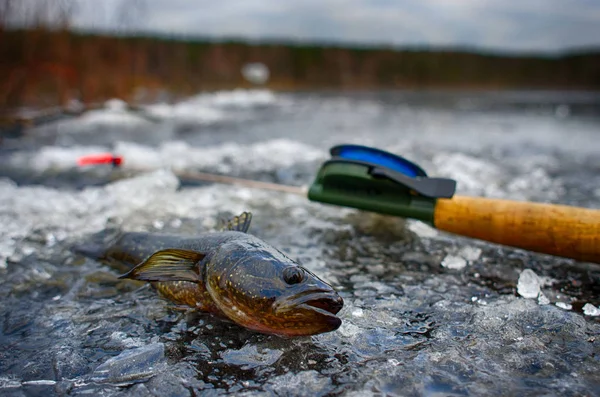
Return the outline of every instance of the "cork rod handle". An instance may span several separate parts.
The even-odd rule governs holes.
[[[486,198],[456,196],[451,199],[438,199],[434,215],[434,224],[438,229],[469,237],[543,253],[596,263],[600,263],[600,210],[589,209],[559,205],[525,202]]]

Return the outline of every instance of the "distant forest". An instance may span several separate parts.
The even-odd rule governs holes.
[[[23,30],[0,30],[0,109],[26,104],[44,106],[63,104],[74,97],[88,103],[115,97],[130,101],[152,101],[161,93],[167,92],[176,96],[185,96],[199,91],[251,86],[243,77],[240,71],[244,64],[251,62],[263,62],[270,70],[270,80],[263,86],[277,90],[345,89],[600,89],[600,50],[555,56],[543,55],[519,56],[438,49],[353,48],[341,46],[273,42],[254,44],[238,41],[222,41],[161,37],[132,37],[79,33],[68,30],[33,29]]]

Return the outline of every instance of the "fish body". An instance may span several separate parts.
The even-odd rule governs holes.
[[[341,321],[336,315],[343,306],[343,300],[331,286],[275,248],[255,236],[246,233],[252,215],[245,213],[228,223],[227,230],[190,237],[131,232],[121,234],[96,255],[91,255],[89,250],[83,253],[103,260],[122,263],[134,267],[121,277],[151,282],[162,296],[177,305],[186,306],[227,318],[242,326],[263,333],[284,336],[304,336],[334,331],[341,325]]]

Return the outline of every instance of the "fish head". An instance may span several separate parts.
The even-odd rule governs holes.
[[[214,302],[228,318],[245,327],[264,333],[288,337],[313,335],[336,330],[341,324],[341,319],[335,315],[343,308],[343,300],[330,285],[277,250],[261,242],[224,244],[211,258],[206,269],[206,287]]]

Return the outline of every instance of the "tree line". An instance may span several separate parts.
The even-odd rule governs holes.
[[[357,47],[337,45],[276,42],[249,43],[242,40],[216,40],[179,37],[90,34],[65,29],[50,29],[42,27],[28,27],[21,29],[0,29],[0,73],[3,77],[0,88],[0,106],[5,108],[23,105],[49,105],[62,104],[71,99],[92,102],[116,97],[131,101],[150,101],[165,93],[177,96],[185,96],[199,91],[251,86],[244,79],[240,71],[245,63],[258,62],[265,64],[270,69],[270,78],[265,87],[282,90],[338,89],[600,89],[600,53],[599,49],[559,55],[507,55],[456,49]]]

